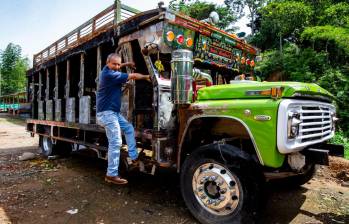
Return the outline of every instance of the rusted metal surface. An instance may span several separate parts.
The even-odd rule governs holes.
[[[68,99],[70,96],[70,60],[67,60],[66,63],[66,77],[65,92],[65,99]]]
[[[103,128],[101,126],[94,124],[82,124],[70,122],[51,121],[45,120],[27,119],[26,123],[29,124],[38,124],[52,126],[63,127],[77,129],[85,130],[89,130],[99,132],[105,132]]]
[[[37,75],[40,70],[48,67],[53,66],[58,63],[62,63],[68,60],[72,56],[80,53],[87,50],[87,49],[94,48],[103,44],[103,43],[110,42],[118,41],[118,38],[127,35],[136,31],[140,29],[140,23],[159,15],[159,13],[163,12],[163,9],[155,9],[140,13],[136,15],[128,18],[114,25],[104,29],[88,39],[82,42],[72,44],[70,47],[63,51],[61,51],[56,54],[49,57],[45,57],[42,61],[40,58],[36,64],[35,62],[32,69],[28,70],[27,75],[28,77]],[[34,55],[34,59],[39,53]]]
[[[248,52],[255,55],[259,49],[256,48],[246,43],[245,40],[238,38],[235,34],[231,34],[224,31],[208,23],[200,21],[183,14],[177,13],[176,12],[176,17],[174,21],[169,20],[168,22],[172,24],[179,25],[187,28],[200,33],[206,36],[211,36],[212,32],[215,32],[228,36],[236,41],[237,43],[236,47],[240,49]]]
[[[27,119],[26,121],[27,125],[30,124],[41,125],[45,125],[53,127],[53,126],[57,127],[68,128],[79,130],[92,131],[94,132],[105,133],[105,129],[102,127],[96,124],[89,124],[75,123],[69,122],[55,121],[43,120],[31,119]],[[135,137],[142,139],[142,141],[151,140],[153,139],[152,130],[150,129],[145,129],[141,130],[139,129],[135,129]],[[42,133],[37,133],[37,131],[35,130],[27,130],[34,134],[38,134],[43,135]],[[61,138],[61,140],[66,140],[71,142],[73,140],[70,140],[66,138]],[[57,138],[57,136],[46,135],[48,136],[46,137],[53,137]]]
[[[85,55],[86,54],[82,53],[80,55],[80,80],[78,86],[79,88],[78,95],[80,99],[84,94],[85,75]]]
[[[49,120],[53,120],[53,112],[54,114],[53,107],[53,101],[51,100],[46,100],[45,103],[46,108],[45,115],[46,113],[46,118],[44,119]]]
[[[62,119],[62,100],[60,99],[56,99],[55,102],[55,121],[61,121]]]
[[[181,156],[183,148],[182,147],[182,143],[185,136],[183,135],[186,133],[184,133],[190,119],[192,117],[196,115],[200,115],[204,113],[202,109],[196,109],[186,105],[180,105],[178,109],[178,117],[179,123],[177,143],[178,148],[177,157],[177,167],[178,171],[179,171],[181,160]]]
[[[66,99],[66,120],[69,122],[74,122],[76,121],[75,106],[76,98],[74,97],[70,97]]]
[[[45,62],[62,54],[67,51],[92,39],[97,36],[101,33],[113,28],[116,24],[114,19],[116,14],[121,19],[116,21],[119,22],[128,19],[140,11],[137,10],[122,4],[117,4],[121,6],[117,7],[113,4],[77,28],[72,31],[49,46],[37,54],[34,55],[33,60],[33,67],[37,66]]]
[[[96,77],[95,81],[96,85],[96,89],[100,88],[99,87],[99,74],[102,69],[102,57],[101,46],[98,46],[97,49],[97,62]]]
[[[79,114],[79,123],[85,124],[89,124],[91,119],[91,97],[89,96],[83,96],[79,98],[79,109],[80,107]]]

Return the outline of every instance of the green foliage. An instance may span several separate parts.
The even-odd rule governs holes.
[[[194,0],[196,1],[186,0],[172,0],[171,2],[170,0],[169,8],[175,11],[178,11],[191,17],[196,19],[201,20],[208,18],[210,13],[213,11],[215,11],[219,14],[220,20],[217,26],[222,29],[229,31],[231,30],[230,25],[238,20],[237,19],[237,18],[229,7],[225,5],[221,6],[213,3],[209,3],[204,1]]]
[[[264,79],[269,80],[276,76],[276,74],[281,74],[282,79],[285,80],[314,83],[318,84],[332,93],[337,98],[338,114],[341,119],[340,126],[346,136],[349,136],[349,98],[348,94],[349,90],[349,77],[345,70],[337,68],[333,68],[327,61],[328,53],[323,51],[322,52],[318,52],[310,48],[299,49],[295,44],[290,44],[285,47],[283,53],[282,58],[279,51],[274,49],[265,51],[262,55],[264,60],[258,64],[256,68],[258,70],[262,73]]]
[[[329,141],[333,144],[337,144],[345,146],[344,147],[344,158],[349,159],[349,141],[347,137],[345,137],[344,133],[341,131],[337,131],[334,137]]]
[[[254,35],[255,29],[255,24],[256,20],[258,17],[258,10],[262,7],[264,6],[267,1],[268,0],[224,0],[225,4],[229,6],[233,12],[237,15],[238,19],[245,15],[244,10],[246,6],[248,10],[248,17],[250,20],[251,33]]]
[[[274,2],[269,4],[261,9],[260,12],[262,20],[261,21],[261,27],[259,28],[260,32],[252,39],[252,43],[263,49],[274,48],[279,45],[280,51],[285,38],[289,40],[289,41],[297,43],[298,41],[299,35],[303,30],[309,23],[310,17],[312,12],[310,7],[306,5],[301,2],[289,1],[283,2]]]
[[[318,26],[310,27],[306,28],[302,34],[301,35],[302,39],[307,40],[309,40],[315,44],[320,44],[320,45],[324,42],[329,42],[334,44],[336,49],[339,48],[345,51],[346,54],[349,55],[349,28],[341,27],[336,27],[329,25],[325,25],[327,26]]]
[[[329,24],[335,26],[341,27],[346,26],[348,27],[349,23],[349,3],[342,2],[337,4],[332,5],[324,10],[324,13],[322,17],[321,18],[322,21],[320,22],[323,24]]]
[[[295,44],[290,44],[285,47],[283,53],[282,58],[279,51],[274,49],[266,51],[262,54],[264,60],[258,64],[257,69],[261,71],[265,79],[270,79],[269,74],[275,74],[275,72],[282,72],[284,79],[289,80],[304,82],[316,82],[322,75],[326,71],[327,67],[326,58],[327,54],[324,52],[319,53],[309,48],[303,49],[299,49]]]
[[[310,1],[304,0],[271,0],[268,5],[264,7],[259,11],[260,19],[260,26],[257,33],[251,38],[252,43],[262,49],[263,61],[258,64],[256,68],[261,71],[264,79],[275,80],[285,80],[316,83],[328,90],[337,98],[337,111],[340,121],[338,124],[341,132],[340,136],[347,139],[349,135],[349,34],[349,4],[347,0],[314,0]],[[281,47],[284,43],[286,45],[282,51],[276,49]]]
[[[1,94],[4,95],[10,94],[25,90],[26,77],[25,75],[28,68],[28,59],[21,56],[21,46],[9,43],[5,50],[1,52],[0,57],[0,63],[1,81],[0,79],[1,85]]]

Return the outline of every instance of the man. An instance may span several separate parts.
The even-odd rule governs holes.
[[[105,128],[109,144],[108,147],[108,164],[107,173],[105,177],[105,181],[116,184],[128,184],[127,180],[119,176],[118,171],[120,156],[120,148],[122,144],[121,129],[124,133],[128,147],[128,154],[132,160],[136,160],[138,157],[138,151],[137,151],[133,126],[120,114],[121,98],[122,92],[121,88],[123,83],[125,83],[130,79],[138,80],[142,79],[149,80],[149,75],[144,75],[137,73],[131,73],[129,74],[120,72],[119,69],[126,65],[134,66],[134,63],[121,64],[121,57],[117,54],[113,53],[108,56],[106,65],[101,72],[99,78],[99,87],[97,91],[97,123]]]

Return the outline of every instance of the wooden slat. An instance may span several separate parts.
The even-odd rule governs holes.
[[[34,55],[33,61],[33,65],[36,66],[61,54],[67,50],[84,43],[92,38],[109,29],[113,28],[114,25],[121,21],[121,9],[127,12],[128,17],[140,12],[140,11],[122,4],[118,1],[116,1],[116,4],[111,5],[106,9],[99,13],[94,17],[87,21],[77,28],[67,34],[39,53]],[[118,17],[120,19],[114,19]]]

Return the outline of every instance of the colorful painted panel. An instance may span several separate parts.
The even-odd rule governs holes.
[[[230,69],[234,69],[242,73],[249,74],[253,72],[254,64],[254,55],[249,54],[242,50],[238,48],[238,43],[233,39],[229,37],[216,32],[212,32],[211,37],[199,34],[196,44],[194,54],[194,59],[200,62],[209,64],[220,67],[224,67]]]
[[[173,49],[186,49],[193,50],[194,46],[194,42],[195,32],[189,29],[182,27],[174,25],[169,25],[165,27],[163,35],[164,41],[165,43]]]

